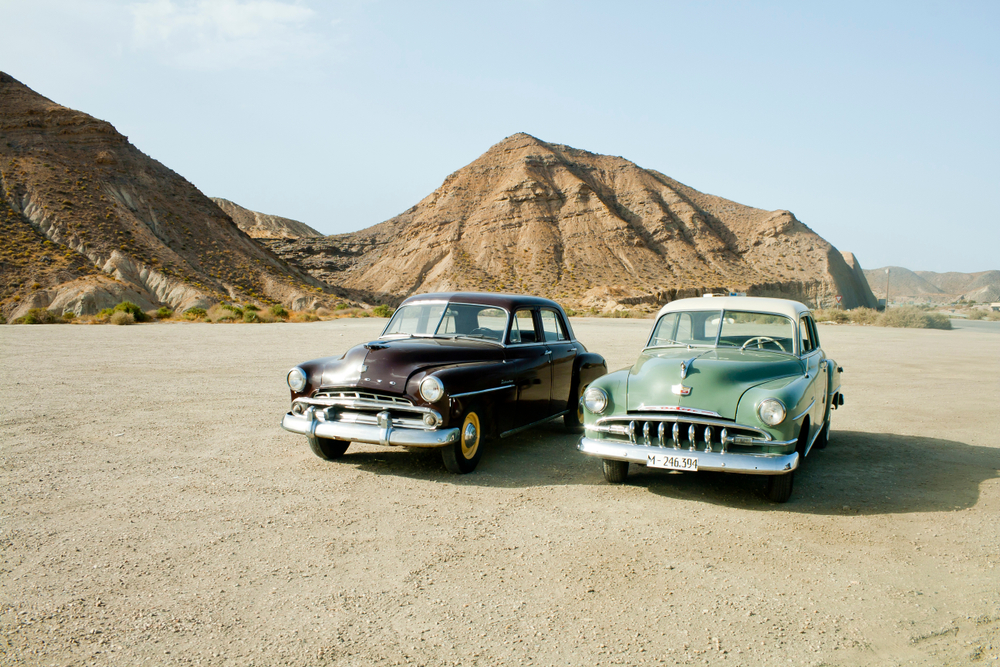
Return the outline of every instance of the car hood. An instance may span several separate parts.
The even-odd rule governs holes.
[[[727,419],[735,419],[739,399],[746,390],[754,386],[777,378],[797,375],[803,372],[801,362],[797,359],[775,352],[718,348],[711,349],[675,347],[645,350],[630,370],[627,381],[627,411],[647,411],[669,407],[678,407],[713,412]],[[676,394],[673,388],[678,385],[688,388],[690,392],[687,396]],[[686,376],[682,379],[682,363],[687,367]]]
[[[405,392],[407,381],[414,373],[430,368],[471,362],[502,361],[504,357],[503,348],[493,344],[476,341],[422,338],[378,340],[354,347],[335,366],[331,365],[323,374],[323,386],[351,386],[388,393],[401,394]]]

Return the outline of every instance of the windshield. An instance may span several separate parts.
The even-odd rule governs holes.
[[[397,309],[382,335],[383,337],[400,335],[415,336],[428,336],[450,338],[462,337],[489,340],[499,342],[502,338],[506,328],[507,314],[505,310],[491,306],[464,304],[424,303],[403,306]]]
[[[647,347],[692,346],[712,346],[767,350],[793,353],[795,333],[792,321],[784,316],[764,313],[728,311],[677,311],[664,314],[655,325]]]

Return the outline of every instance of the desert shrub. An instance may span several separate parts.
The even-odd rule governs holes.
[[[194,307],[188,309],[184,311],[183,315],[185,319],[194,321],[195,320],[203,319],[207,316],[207,312],[205,309],[198,307]]]
[[[143,310],[135,303],[128,301],[123,301],[114,307],[113,312],[125,312],[131,314],[134,322],[143,322],[147,321],[147,316]]]
[[[218,307],[219,309],[226,310],[232,313],[238,317],[242,317],[244,311],[239,307],[235,305],[231,304],[219,304]]]
[[[991,311],[987,313],[986,318],[989,321],[1000,321],[1000,311]]]
[[[299,322],[314,322],[319,320],[319,318],[314,312],[308,311],[303,311],[295,313],[291,316],[292,321]]]
[[[349,307],[348,306],[348,305],[342,302],[340,303],[339,303],[334,306],[334,310],[343,310]]]
[[[0,325],[7,324],[7,320],[5,316],[1,313],[0,314]]]
[[[69,311],[64,311],[62,315],[62,320],[69,322],[73,321],[76,317],[76,313]]]
[[[247,304],[243,306],[243,310],[246,311],[259,312],[260,308],[254,304]]]
[[[972,309],[967,315],[967,320],[982,320],[986,318],[987,314],[984,310],[978,309]]]
[[[385,304],[381,304],[372,309],[371,316],[387,318],[393,314],[394,310],[389,306]]]
[[[568,318],[569,317],[574,317],[579,315],[580,313],[574,309],[568,307],[564,307],[564,310]]]
[[[814,317],[817,322],[825,322],[846,323],[850,321],[850,318],[846,311],[839,309],[818,309],[813,312]]]
[[[158,319],[168,319],[173,316],[173,312],[169,307],[163,306],[158,309],[155,314]]]
[[[951,324],[947,315],[940,313],[927,313],[918,308],[911,306],[901,306],[886,310],[882,315],[879,324],[887,327],[910,328],[925,328],[951,330]]]
[[[878,325],[880,313],[874,309],[861,307],[847,311],[851,322],[862,325]]]
[[[47,310],[43,308],[32,308],[25,315],[14,320],[14,324],[47,324],[60,323],[64,322],[60,315],[52,311]]]
[[[136,322],[134,315],[130,312],[123,310],[113,312],[110,318],[110,323],[117,325],[130,325]]]
[[[270,314],[276,317],[283,319],[287,319],[289,315],[288,311],[282,306],[278,304],[271,306],[269,310]]]
[[[323,307],[319,307],[321,308],[317,308],[315,312],[318,317],[322,318],[326,318],[332,315],[331,311]]]
[[[215,304],[208,309],[207,314],[207,318],[212,322],[229,322],[241,320],[244,312],[240,309],[238,313],[231,307],[226,304]]]
[[[257,312],[249,310],[245,310],[243,316],[243,321],[247,323],[257,323],[261,322],[261,318],[259,316]]]

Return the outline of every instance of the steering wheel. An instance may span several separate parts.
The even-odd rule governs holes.
[[[748,339],[741,347],[741,351],[745,350],[750,343],[756,341],[758,349],[764,349],[762,344],[768,342],[773,343],[778,346],[781,351],[785,352],[784,347],[776,339],[766,336],[756,336]]]

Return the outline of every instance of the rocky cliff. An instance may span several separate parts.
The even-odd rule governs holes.
[[[178,310],[225,300],[254,301],[262,304],[279,302],[291,308],[304,308],[324,299],[325,284],[294,268],[252,240],[219,207],[184,178],[139,151],[108,123],[49,101],[6,74],[0,72],[0,309],[9,320],[34,306],[86,314],[128,299],[147,309],[165,305]]]
[[[211,198],[236,224],[243,231],[252,238],[287,238],[318,237],[323,235],[302,222],[278,216],[261,213],[247,209],[226,199],[215,197]]]
[[[786,210],[765,211],[699,192],[656,171],[644,169],[620,157],[604,156],[516,133],[491,148],[477,160],[447,177],[441,186],[403,214],[363,231],[330,237],[268,240],[269,248],[325,281],[393,300],[424,291],[453,290],[491,290],[545,295],[570,306],[608,308],[643,304],[650,308],[673,299],[713,291],[744,291],[750,294],[794,298],[816,306],[833,306],[839,293],[846,308],[876,305],[861,272],[848,264],[841,253]]]
[[[941,302],[950,302],[961,298],[967,301],[984,302],[1000,301],[1000,271],[995,270],[969,273],[955,272],[940,273],[928,271],[912,271],[903,267],[892,266],[865,271],[875,293],[880,298],[886,298],[886,268],[890,271],[888,284],[890,301],[903,300]]]

